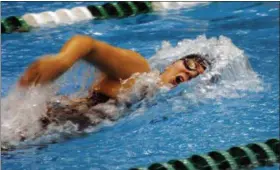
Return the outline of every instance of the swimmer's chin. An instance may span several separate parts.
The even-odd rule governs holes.
[[[170,83],[165,83],[161,81],[159,83],[160,88],[169,89],[169,90],[177,86],[177,85],[172,84],[174,83],[168,82]]]

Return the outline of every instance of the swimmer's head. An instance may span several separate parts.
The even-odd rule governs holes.
[[[161,79],[164,84],[172,84],[174,87],[183,82],[189,81],[190,80],[194,78],[203,73],[206,69],[210,67],[210,62],[203,57],[202,55],[198,54],[190,54],[176,61],[167,67],[161,75]]]

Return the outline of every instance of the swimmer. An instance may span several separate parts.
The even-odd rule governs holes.
[[[69,120],[75,123],[79,124],[79,129],[81,130],[91,125],[99,124],[99,122],[92,123],[83,112],[100,103],[104,103],[111,99],[116,100],[118,93],[121,88],[129,89],[134,85],[135,79],[129,79],[135,73],[146,73],[151,71],[149,64],[145,58],[135,51],[119,48],[98,40],[92,38],[88,36],[76,35],[66,42],[58,54],[54,56],[46,56],[39,59],[31,64],[20,78],[18,85],[22,88],[27,88],[31,86],[44,85],[52,82],[58,78],[70,68],[79,60],[83,60],[89,63],[93,66],[99,69],[102,73],[101,78],[93,83],[89,90],[89,94],[87,97],[78,99],[73,101],[69,100],[69,103],[65,107],[60,105],[56,106],[52,104],[47,105],[47,117],[42,118],[42,126],[44,127],[53,122],[61,122]],[[181,83],[189,81],[204,72],[210,64],[201,54],[191,54],[182,58],[168,66],[160,75],[161,85],[170,85],[174,88]],[[101,113],[94,113],[98,118],[103,119],[107,118]],[[124,83],[121,82],[128,79],[129,80]]]

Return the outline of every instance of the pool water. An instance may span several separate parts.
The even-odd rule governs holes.
[[[99,21],[89,21],[78,24],[47,28],[35,29],[28,33],[1,34],[1,69],[2,73],[1,98],[1,133],[2,141],[9,142],[21,147],[13,151],[2,153],[2,168],[6,170],[32,169],[88,169],[93,170],[116,169],[126,169],[137,166],[146,166],[154,162],[164,162],[174,158],[183,158],[195,154],[201,154],[209,151],[226,149],[232,146],[246,144],[252,142],[262,142],[269,138],[279,137],[279,2],[214,2],[207,5],[185,9],[156,12],[122,19],[114,19]],[[137,103],[129,110],[122,114],[122,118],[115,122],[106,122],[97,128],[81,135],[68,134],[70,139],[61,138],[61,133],[69,133],[64,129],[60,132],[23,144],[12,141],[15,139],[3,124],[8,125],[11,131],[28,124],[30,129],[36,129],[34,122],[27,122],[37,115],[38,107],[25,109],[29,103],[43,102],[48,97],[47,92],[33,93],[23,103],[14,99],[19,96],[14,88],[17,80],[30,63],[41,56],[58,52],[62,44],[76,34],[84,34],[120,47],[138,51],[147,58],[154,69],[162,70],[164,66],[185,53],[198,52],[207,53],[215,62],[214,71],[171,90],[161,89],[154,95],[154,89],[151,84],[151,96],[146,100]],[[14,15],[22,15],[29,12],[53,11],[60,8],[69,8],[100,3],[98,2],[1,2],[2,17]],[[85,81],[83,79],[85,68],[90,67],[82,63],[78,63],[73,69],[66,74],[59,93],[64,94],[71,94],[88,85],[92,77]],[[153,75],[145,75],[139,80],[139,84],[148,84],[157,77]],[[220,74],[220,81],[212,84],[207,83],[210,75]],[[261,169],[279,169],[275,166]],[[136,87],[133,92],[139,93]]]

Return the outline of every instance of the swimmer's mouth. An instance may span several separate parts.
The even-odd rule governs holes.
[[[175,87],[179,84],[176,82],[176,79],[172,80],[171,79],[170,84],[174,85],[172,86]]]

